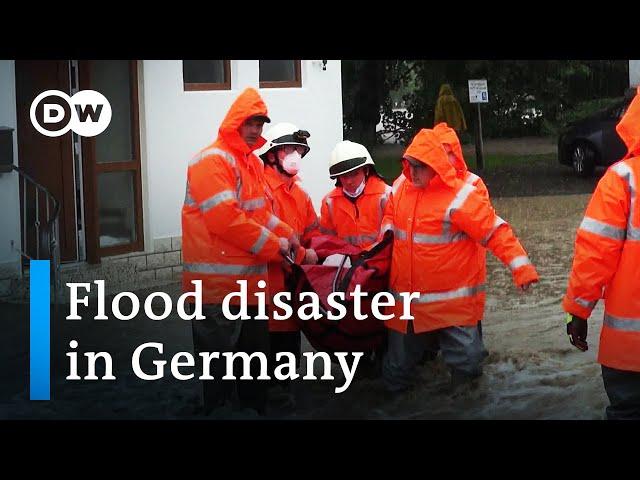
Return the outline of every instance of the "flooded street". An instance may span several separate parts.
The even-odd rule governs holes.
[[[595,361],[602,315],[602,303],[594,311],[589,331],[589,350],[583,354],[570,345],[565,332],[563,313],[560,306],[572,260],[575,231],[581,220],[589,194],[572,195],[496,198],[493,203],[498,213],[511,224],[541,276],[541,281],[527,294],[520,294],[512,284],[510,272],[492,255],[488,253],[487,304],[483,326],[485,344],[489,354],[484,363],[484,375],[474,389],[449,391],[449,375],[440,358],[419,368],[419,386],[406,394],[391,396],[384,392],[380,379],[357,378],[345,393],[335,394],[333,389],[343,381],[295,381],[298,406],[295,412],[271,411],[270,418],[358,419],[602,419],[607,402],[598,365]],[[165,344],[165,358],[178,351],[193,351],[190,323],[173,315],[164,321],[153,321],[141,315],[129,321],[94,321],[89,315],[81,321],[67,321],[59,317],[52,324],[52,402],[32,402],[28,401],[28,306],[5,304],[3,308],[2,365],[2,397],[0,401],[0,418],[138,418],[169,419],[202,418],[198,413],[199,393],[197,381],[177,381],[170,377],[150,382],[142,381],[133,374],[130,363],[132,351],[142,343],[153,341]],[[68,368],[65,357],[70,339],[76,339],[83,351],[107,351],[113,355],[115,381],[71,382],[64,379]],[[254,418],[243,413],[222,410],[208,418]],[[179,293],[178,285],[166,289],[174,299]],[[333,373],[338,377],[340,369],[336,366]]]
[[[484,374],[475,390],[452,393],[448,391],[448,373],[440,359],[421,368],[419,387],[405,395],[389,398],[381,393],[381,381],[364,380],[355,384],[344,394],[331,400],[322,408],[309,414],[314,418],[467,419],[602,419],[607,401],[596,356],[603,311],[602,302],[594,310],[589,327],[589,350],[583,353],[571,346],[567,338],[561,305],[572,260],[575,232],[582,218],[589,194],[573,195],[499,198],[493,201],[496,211],[511,224],[540,274],[541,280],[528,294],[520,294],[513,285],[510,273],[492,254],[488,253],[487,300],[483,330],[485,345],[489,353],[484,365]]]

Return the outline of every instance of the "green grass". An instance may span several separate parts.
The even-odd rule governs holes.
[[[548,163],[557,161],[557,156],[554,152],[550,154],[526,155],[494,154],[484,156],[484,170],[490,170],[495,168],[499,168],[512,166],[516,167],[524,165],[530,165],[534,163]],[[475,155],[467,157],[468,167],[473,170],[477,169],[477,167]]]
[[[396,156],[374,156],[374,160],[376,164],[376,168],[379,174],[383,176],[388,183],[390,183],[398,177],[402,169],[400,157]]]
[[[501,168],[512,166],[516,168],[533,164],[547,164],[557,162],[557,154],[527,155],[490,154],[484,156],[484,171],[487,172],[497,168]],[[400,174],[402,168],[400,159],[403,150],[395,148],[396,152],[392,149],[381,149],[373,153],[373,157],[376,164],[377,171],[390,183]],[[477,169],[475,154],[466,158],[468,166],[471,170],[476,171]]]

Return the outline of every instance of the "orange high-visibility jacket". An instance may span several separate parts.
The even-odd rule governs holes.
[[[477,193],[485,197],[490,201],[489,192],[483,180],[477,175],[469,171],[463,155],[462,147],[458,137],[454,129],[450,128],[445,122],[436,125],[433,130],[439,138],[441,144],[449,144],[455,157],[455,161],[453,165],[456,171],[456,176],[464,182],[474,186]],[[484,283],[486,279],[486,260],[487,254],[485,248],[478,248],[478,261],[481,266],[480,282]]]
[[[363,193],[356,199],[355,203],[346,197],[341,186],[337,186],[324,197],[321,204],[320,231],[325,234],[336,236],[356,246],[367,249],[377,241],[384,212],[391,191],[391,187],[375,174],[371,174],[367,179]]]
[[[469,171],[465,160],[464,159],[461,143],[455,131],[445,123],[439,123],[433,129],[442,144],[449,144],[456,159],[454,166],[457,177],[464,182],[475,186],[478,193],[489,198],[489,192],[483,180],[477,175]]]
[[[624,159],[611,166],[599,182],[588,205],[583,219],[578,229],[575,242],[575,253],[567,291],[562,303],[564,310],[587,320],[600,297],[605,299],[605,312],[599,347],[598,362],[608,367],[622,370],[640,372],[640,198],[638,194],[640,190],[640,90],[616,128],[619,135],[628,147],[628,153]]]
[[[381,231],[393,229],[394,239],[390,280],[390,288],[397,298],[395,307],[387,308],[387,314],[394,313],[395,317],[385,322],[388,327],[401,332],[407,332],[407,321],[399,318],[403,312],[403,301],[400,292],[418,292],[421,296],[411,301],[411,313],[414,317],[414,331],[418,333],[454,326],[473,326],[483,317],[485,294],[483,265],[479,251],[484,246],[490,250],[511,270],[515,284],[519,286],[538,279],[538,274],[509,225],[497,215],[486,197],[478,193],[475,187],[459,180],[434,130],[422,129],[404,153],[432,167],[437,174],[425,188],[416,188],[411,182],[410,172],[407,168],[396,181],[386,209]]]
[[[265,167],[265,177],[267,184],[267,196],[272,204],[274,214],[292,228],[299,238],[304,246],[314,236],[320,234],[318,218],[310,197],[300,184],[299,178],[296,176],[286,181],[275,168]],[[272,295],[285,290],[285,279],[281,261],[269,263],[268,267],[269,275],[269,288]],[[273,315],[269,315],[269,331],[299,331],[295,317],[285,320],[274,320]]]
[[[255,89],[248,88],[243,91],[230,108],[220,127],[217,140],[197,154],[191,161],[188,168],[185,202],[182,211],[183,291],[194,291],[192,280],[203,280],[203,303],[220,303],[228,293],[240,291],[236,280],[247,280],[248,294],[248,304],[255,305],[259,301],[253,293],[266,291],[256,287],[259,280],[267,280],[267,263],[280,258],[278,237],[290,238],[293,230],[272,213],[271,204],[265,198],[264,164],[251,152],[265,143],[263,138],[250,148],[240,135],[238,129],[245,120],[251,116],[268,114],[266,106]],[[234,295],[232,303],[238,303],[239,299]]]

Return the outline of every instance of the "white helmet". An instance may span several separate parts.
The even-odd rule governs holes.
[[[334,179],[340,175],[344,174],[366,165],[371,165],[375,170],[375,164],[368,150],[364,145],[346,140],[338,143],[330,154],[329,168],[330,178]]]
[[[295,125],[290,123],[283,122],[275,125],[268,130],[262,137],[267,141],[261,148],[257,149],[254,153],[259,156],[266,162],[266,153],[277,146],[286,145],[301,145],[306,147],[304,153],[300,156],[304,157],[310,150],[307,140],[310,136],[309,131],[301,130]]]

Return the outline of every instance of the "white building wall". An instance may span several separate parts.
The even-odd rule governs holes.
[[[215,140],[218,128],[233,101],[243,89],[250,86],[258,89],[259,78],[258,60],[231,61],[231,90],[223,91],[187,92],[183,91],[182,64],[180,60],[148,60],[143,62],[141,113],[141,128],[144,139],[143,161],[145,174],[145,221],[152,239],[146,238],[149,246],[153,239],[181,236],[181,208],[184,200],[187,165],[190,158],[199,150]],[[272,124],[265,124],[265,131],[273,124],[283,121],[291,122],[312,133],[309,141],[312,151],[304,158],[301,173],[303,184],[311,196],[319,214],[320,200],[333,186],[328,176],[328,160],[330,152],[338,141],[342,140],[342,102],[340,61],[329,60],[324,71],[320,60],[303,60],[301,66],[302,88],[259,89],[267,105]]]
[[[640,60],[629,60],[629,74],[630,86],[636,86],[640,85]]]
[[[20,264],[20,258],[18,250],[20,246],[20,217],[19,186],[17,173],[0,174],[0,278],[12,276],[19,272]],[[13,128],[13,159],[16,166],[18,157],[17,144],[17,129],[15,86],[15,62],[11,60],[0,60],[0,126],[5,126]]]

